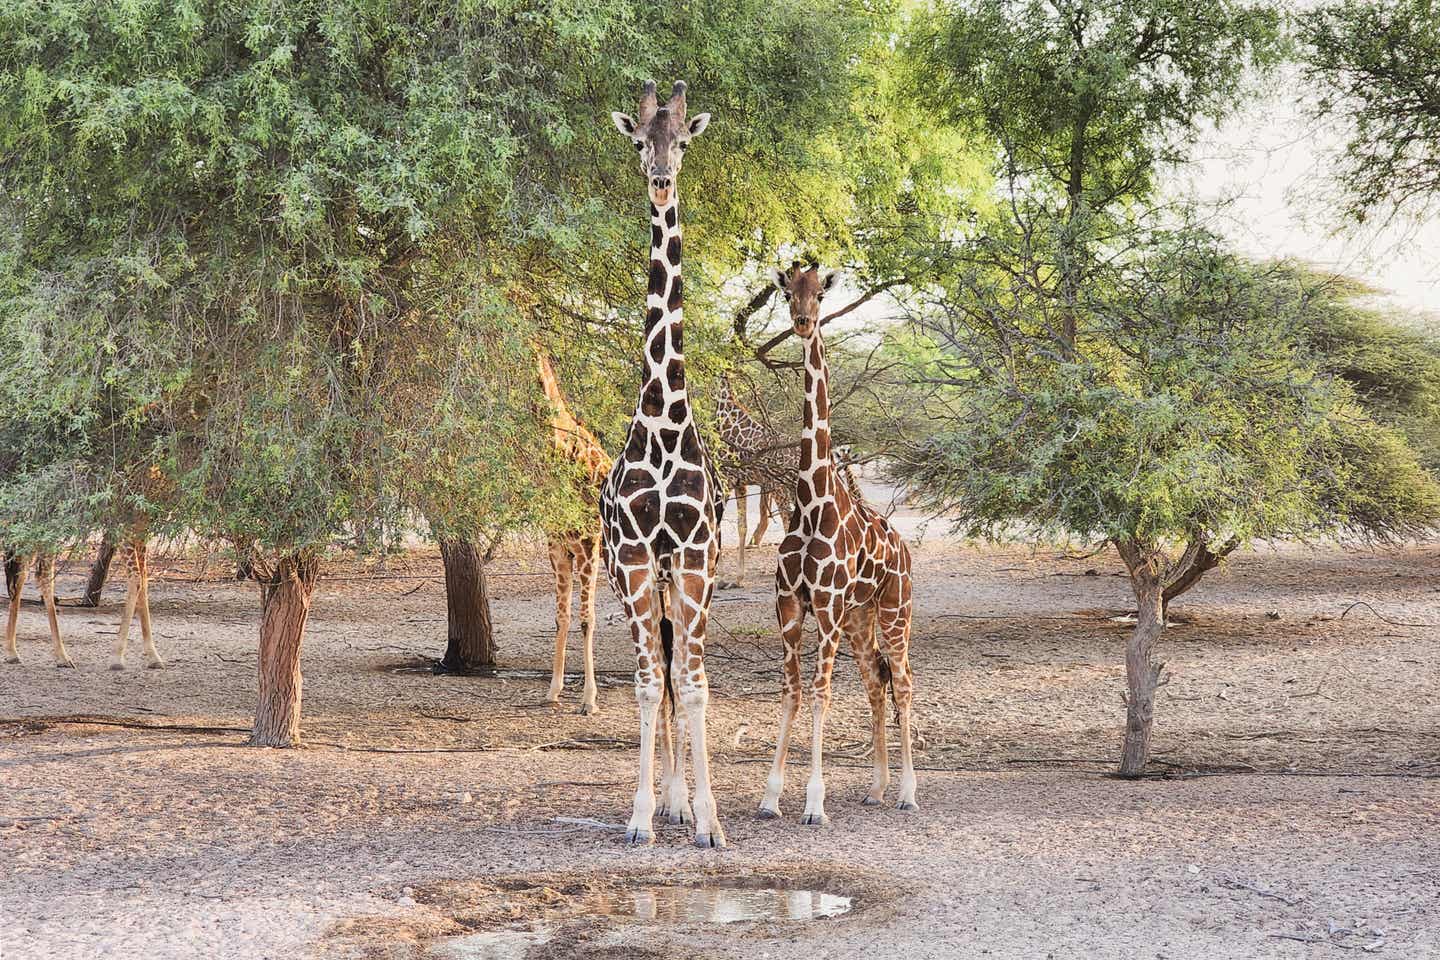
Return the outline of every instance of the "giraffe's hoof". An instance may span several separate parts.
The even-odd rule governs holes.
[[[824,813],[805,813],[802,817],[801,824],[811,826],[823,826],[827,824],[829,819]]]
[[[598,705],[594,703],[583,703],[578,709],[578,714],[584,716],[593,716],[599,713]]]
[[[760,820],[777,820],[781,818],[781,813],[778,809],[774,809],[762,806],[756,811],[756,818]]]
[[[712,833],[702,834],[697,833],[694,840],[695,846],[704,849],[717,849],[726,847],[726,841],[723,833],[717,826]]]
[[[21,663],[21,661],[17,654],[14,656],[5,656],[4,662],[8,664],[17,664]]]
[[[160,670],[165,668],[165,661],[157,659],[147,662],[147,669],[154,670]]]
[[[883,799],[872,796],[866,796],[862,801],[862,806],[871,807],[876,807],[882,805]]]
[[[68,658],[63,660],[57,660],[55,664],[56,667],[62,669],[75,669],[75,663]]]
[[[918,812],[920,808],[916,802],[912,800],[900,800],[896,806],[896,810],[907,812]]]
[[[684,808],[679,808],[666,814],[668,822],[672,825],[680,825],[689,824],[694,822],[694,817],[691,810]]]
[[[738,581],[726,580],[716,581],[716,590],[728,590],[741,589],[743,585]]]
[[[649,829],[632,827],[627,829],[625,840],[629,845],[647,845],[652,843],[654,838],[653,831]]]
[[[123,660],[117,658],[111,660],[109,664],[109,669],[112,671],[123,671],[126,669],[126,665]]]

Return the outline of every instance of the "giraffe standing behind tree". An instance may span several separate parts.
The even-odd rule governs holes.
[[[717,431],[726,451],[722,459],[722,474],[733,484],[737,510],[737,565],[735,587],[743,585],[746,566],[748,486],[760,487],[759,517],[750,546],[758,546],[768,526],[771,509],[778,508],[785,528],[789,526],[796,473],[793,461],[795,444],[746,409],[735,396],[729,380],[722,380],[717,407]]]
[[[709,686],[704,667],[704,644],[720,546],[719,524],[725,493],[694,420],[686,385],[682,323],[681,238],[676,180],[687,144],[705,129],[710,115],[686,116],[685,83],[677,82],[668,101],[661,106],[652,80],[645,84],[637,116],[613,112],[614,125],[633,144],[648,185],[651,239],[640,393],[624,447],[607,479],[600,500],[604,563],[630,627],[637,657],[636,690],[640,719],[639,781],[626,836],[629,843],[651,843],[656,810],[653,769],[657,729],[664,731],[662,758],[664,801],[658,812],[679,824],[692,818],[683,763],[687,729],[692,740],[695,770],[694,819],[696,845],[721,848],[725,843],[711,788],[705,720]],[[666,700],[674,710],[677,729],[672,742]]]
[[[881,804],[889,777],[885,722],[887,685],[894,701],[899,726],[902,769],[897,808],[917,811],[911,739],[912,676],[908,656],[911,627],[911,560],[908,548],[888,521],[857,496],[858,488],[841,476],[831,458],[828,373],[819,321],[819,304],[836,277],[796,264],[787,272],[775,271],[772,279],[789,303],[793,327],[805,350],[805,403],[794,516],[779,550],[777,569],[777,616],[784,645],[784,668],[776,754],[758,815],[764,820],[779,817],[788,742],[801,700],[801,647],[805,614],[814,615],[820,640],[812,693],[811,771],[802,823],[818,825],[827,822],[822,761],[824,724],[831,697],[831,675],[842,635],[848,637],[872,710],[873,782],[864,804]]]
[[[595,596],[599,570],[599,550],[600,534],[597,508],[600,489],[612,465],[612,459],[591,432],[578,422],[569,409],[550,362],[543,352],[537,349],[536,353],[540,379],[551,410],[552,442],[561,456],[575,463],[580,468],[576,480],[577,492],[591,521],[576,529],[551,533],[548,537],[548,552],[555,578],[556,608],[556,637],[548,702],[558,703],[563,689],[566,643],[571,617],[572,583],[578,577],[580,584],[580,624],[583,641],[584,683],[580,713],[593,714],[598,710],[596,681],[594,671]]]

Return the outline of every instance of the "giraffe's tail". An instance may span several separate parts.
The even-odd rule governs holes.
[[[672,621],[666,616],[662,616],[659,623],[661,644],[664,663],[664,686],[666,698],[669,703],[669,709],[672,717],[676,709],[676,700],[671,671],[674,652],[674,630]]]

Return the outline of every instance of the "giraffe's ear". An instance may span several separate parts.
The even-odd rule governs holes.
[[[767,270],[767,275],[771,283],[779,290],[783,292],[788,291],[788,277],[786,273],[777,267],[772,267]]]
[[[691,118],[688,125],[688,133],[691,138],[700,135],[707,127],[711,117],[709,112],[698,114]]]
[[[630,115],[617,111],[611,113],[612,120],[618,131],[627,137],[634,137],[637,129],[636,121]]]
[[[820,282],[822,292],[829,292],[838,280],[839,270],[831,270],[822,275]]]

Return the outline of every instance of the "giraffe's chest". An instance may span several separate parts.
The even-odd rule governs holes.
[[[690,546],[708,546],[717,531],[719,485],[692,424],[671,438],[658,431],[632,430],[625,452],[616,460],[601,497],[601,512],[607,542],[644,544],[658,552]]]

